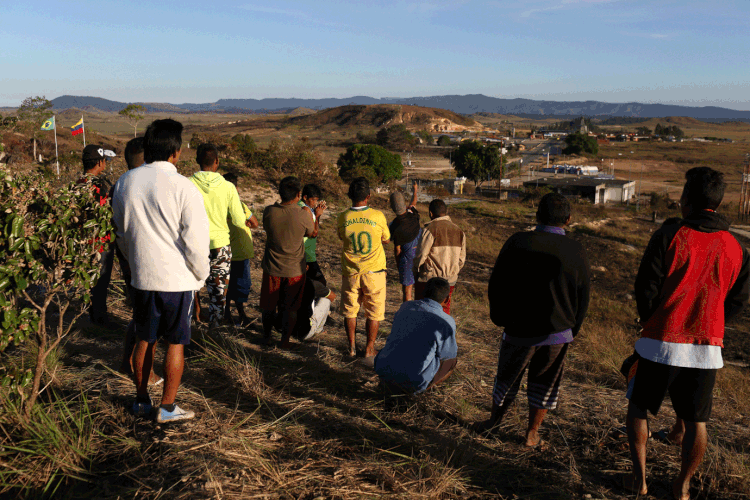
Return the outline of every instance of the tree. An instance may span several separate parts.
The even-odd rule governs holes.
[[[24,123],[24,129],[32,136],[33,142],[33,151],[34,161],[37,161],[37,139],[39,135],[42,124],[53,115],[51,108],[53,107],[52,103],[43,96],[29,97],[24,100],[18,109],[17,114],[20,121]]]
[[[400,155],[391,153],[381,146],[375,145],[356,144],[349,147],[346,152],[341,154],[337,162],[339,169],[339,175],[343,180],[348,181],[355,177],[362,175],[372,180],[376,178],[383,182],[400,179],[402,175],[403,169]]]
[[[253,153],[256,149],[256,144],[254,140],[250,135],[244,134],[237,134],[231,138],[231,146],[239,152],[243,154]]]
[[[432,145],[434,144],[434,140],[432,136],[429,131],[425,130],[421,130],[416,133],[418,137],[422,140],[423,144],[428,145]]]
[[[598,153],[598,147],[597,138],[576,132],[568,135],[565,139],[567,146],[562,152],[567,155],[572,154],[578,155],[583,154],[590,154],[594,155]]]
[[[652,132],[651,129],[645,126],[639,126],[641,127],[637,127],[636,131],[638,135],[646,136],[650,136]]]
[[[376,141],[378,145],[391,150],[401,150],[411,148],[416,142],[416,138],[409,132],[404,124],[398,124],[388,127],[384,127],[379,130],[376,135]]]
[[[501,158],[499,149],[497,145],[486,146],[478,141],[464,141],[450,154],[452,163],[458,175],[465,177],[473,181],[477,187],[488,178],[493,179],[501,178],[504,173],[502,164],[505,162],[505,158]]]
[[[445,147],[446,146],[450,146],[451,141],[449,136],[445,135],[441,135],[438,139],[437,141],[437,145]]]
[[[134,138],[137,134],[137,126],[138,122],[144,118],[144,114],[147,110],[144,106],[136,104],[130,104],[117,113],[122,116],[127,120],[130,125],[134,127]]]

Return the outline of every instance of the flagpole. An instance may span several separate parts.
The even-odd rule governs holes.
[[[54,127],[53,131],[55,139],[56,162],[56,164],[57,176],[59,180],[60,174],[59,165],[58,146],[57,142],[56,125],[56,119],[54,122]]]
[[[83,114],[81,120],[82,124],[83,136],[84,147],[86,147],[85,130],[84,119]]]

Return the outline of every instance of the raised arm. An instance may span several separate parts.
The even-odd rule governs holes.
[[[415,207],[417,203],[418,197],[418,185],[417,181],[414,181],[413,186],[413,195],[409,207]]]

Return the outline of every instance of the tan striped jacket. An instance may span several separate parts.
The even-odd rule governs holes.
[[[414,273],[418,281],[424,282],[433,277],[440,277],[446,279],[450,285],[455,285],[459,272],[466,262],[466,238],[464,232],[451,221],[450,217],[446,215],[434,219],[425,225],[417,248],[414,260]]]

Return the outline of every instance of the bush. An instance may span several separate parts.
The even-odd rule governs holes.
[[[417,142],[415,137],[409,132],[404,124],[399,124],[388,127],[381,128],[376,135],[376,141],[378,145],[391,150],[401,150],[410,148]]]
[[[567,155],[573,155],[571,154],[579,155],[585,153],[594,155],[598,153],[598,144],[596,138],[583,134],[577,132],[568,135],[565,139],[567,146],[562,152]]]
[[[445,147],[446,146],[450,146],[451,142],[450,137],[446,135],[441,135],[437,140],[437,145]]]
[[[375,145],[356,144],[349,147],[346,152],[341,154],[337,162],[339,169],[339,175],[346,183],[358,176],[364,176],[370,179],[376,179],[386,183],[392,180],[401,178],[403,168],[400,155],[391,153],[382,147]]]
[[[246,154],[254,152],[257,148],[256,144],[253,138],[246,134],[237,134],[231,138],[231,145],[234,150],[242,154]]]
[[[32,341],[38,353],[32,379],[25,373],[3,373],[2,385],[16,384],[26,415],[30,414],[37,397],[48,356],[71,330],[74,322],[83,314],[90,299],[89,291],[98,279],[100,270],[100,248],[107,237],[114,239],[111,210],[108,204],[100,204],[98,195],[91,184],[71,183],[57,190],[39,174],[15,177],[0,169],[0,303],[0,353],[10,346]],[[32,388],[21,387],[30,383]]]

